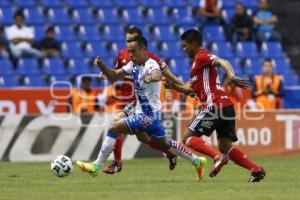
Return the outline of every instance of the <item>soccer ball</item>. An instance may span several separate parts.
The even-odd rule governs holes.
[[[51,170],[55,176],[62,177],[67,176],[72,173],[73,167],[72,160],[68,156],[62,155],[58,155],[51,163]]]

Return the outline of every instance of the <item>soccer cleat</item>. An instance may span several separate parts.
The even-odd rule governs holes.
[[[214,162],[214,166],[212,170],[210,171],[209,176],[212,177],[216,176],[221,170],[223,166],[227,164],[229,160],[228,156],[224,155],[225,156],[221,156],[215,159]]]
[[[176,166],[177,162],[177,156],[176,155],[172,156],[174,155],[170,156],[167,156],[167,157],[169,161],[169,170],[174,170]]]
[[[76,163],[82,171],[90,174],[95,177],[96,176],[97,176],[100,170],[101,166],[96,164],[92,162],[90,163],[86,163],[79,161],[76,162]]]
[[[111,165],[109,166],[104,170],[103,171],[104,173],[109,174],[115,174],[117,172],[121,172],[122,168],[122,162],[120,161],[113,161]]]
[[[195,171],[196,169],[197,175],[197,181],[201,181],[203,179],[204,169],[205,166],[207,162],[207,159],[204,157],[197,157],[195,161],[193,163]]]
[[[258,182],[263,179],[264,179],[265,175],[266,177],[266,173],[265,170],[261,167],[256,171],[254,171],[252,172],[248,182]]]

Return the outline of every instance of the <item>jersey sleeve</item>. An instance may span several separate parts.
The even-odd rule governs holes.
[[[159,70],[160,72],[160,67],[158,63],[157,62],[153,60],[152,62],[149,62],[148,67],[148,71],[150,75],[153,71]]]
[[[148,56],[157,62],[159,65],[161,72],[164,72],[168,67],[167,63],[162,59],[160,58],[156,55],[150,52],[148,52]]]
[[[217,56],[214,55],[209,53],[210,52],[203,52],[199,54],[196,57],[195,64],[197,68],[209,67],[213,66],[215,61],[217,57]]]
[[[127,74],[132,75],[133,67],[133,62],[129,62],[129,63],[122,67],[121,69]]]
[[[120,52],[117,57],[116,60],[115,69],[121,69],[122,67],[122,55],[121,54],[123,53]]]

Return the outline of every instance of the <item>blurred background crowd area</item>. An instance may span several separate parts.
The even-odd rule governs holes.
[[[125,47],[125,35],[127,28],[133,25],[141,28],[149,44],[148,49],[165,60],[172,72],[182,78],[186,83],[189,79],[189,68],[190,62],[181,50],[180,35],[187,29],[194,28],[202,32],[204,42],[203,46],[214,54],[229,61],[234,68],[238,76],[249,77],[253,84],[252,90],[244,91],[233,87],[226,80],[224,73],[220,72],[224,87],[234,102],[244,105],[249,109],[256,109],[258,104],[267,109],[286,108],[300,108],[299,75],[299,52],[297,48],[297,39],[293,13],[285,10],[296,9],[300,5],[298,1],[289,0],[282,2],[266,0],[121,0],[0,0],[0,88],[13,88],[17,87],[32,88],[49,87],[57,81],[70,81],[73,85],[78,75],[99,73],[98,69],[93,66],[93,59],[100,55],[108,66],[114,67],[116,58],[120,50]],[[102,88],[103,80],[95,79],[88,80],[89,89],[85,90],[88,95],[98,96],[93,99],[108,105],[114,104],[112,99],[118,100],[114,94],[122,88],[119,83],[117,88]],[[162,100],[171,102],[173,109],[194,109],[194,107],[180,106],[186,102],[197,107],[196,98],[179,96],[172,91],[164,90]],[[108,93],[99,93],[91,91],[100,89],[115,91]]]

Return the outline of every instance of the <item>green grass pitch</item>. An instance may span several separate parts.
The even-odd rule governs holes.
[[[123,171],[116,175],[106,175],[102,173],[97,177],[93,178],[86,174],[81,172],[76,166],[73,172],[70,176],[62,178],[55,177],[49,169],[50,163],[18,163],[0,162],[0,200],[7,200],[78,200],[94,199],[101,200],[111,199],[126,200],[136,200],[140,199],[145,200],[191,200],[195,199],[200,200],[215,200],[219,199],[224,200],[250,200],[286,199],[293,200],[300,199],[300,182],[299,178],[300,170],[300,161],[299,156],[290,156],[288,157],[256,157],[252,159],[264,166],[267,171],[267,175],[266,179],[259,183],[251,184],[247,183],[249,176],[249,172],[231,163],[227,165],[217,177],[213,178],[208,177],[208,172],[212,165],[212,161],[209,159],[205,174],[205,180],[202,182],[195,182],[195,174],[190,163],[182,159],[179,160],[175,171],[168,171],[168,163],[166,159],[137,159],[124,162]]]

